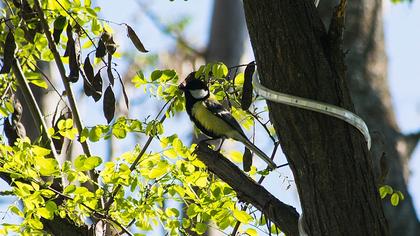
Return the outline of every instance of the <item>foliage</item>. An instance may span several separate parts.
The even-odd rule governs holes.
[[[112,59],[118,56],[118,45],[113,41],[112,29],[106,22],[98,19],[99,7],[92,7],[89,0],[81,1],[56,0],[42,2],[42,8],[48,24],[52,29],[52,37],[60,55],[60,60],[67,64],[67,79],[73,83],[82,83],[86,96],[92,96],[96,103],[103,97],[103,112],[108,124],[98,124],[78,130],[75,120],[60,116],[54,126],[42,131],[56,142],[65,138],[76,142],[92,144],[113,137],[117,139],[127,139],[130,133],[149,137],[153,141],[160,142],[161,150],[157,152],[147,151],[148,144],[139,145],[111,161],[105,163],[103,157],[83,154],[61,164],[56,159],[46,140],[41,138],[34,142],[22,136],[10,146],[2,138],[0,144],[0,172],[9,176],[13,194],[22,202],[22,208],[17,204],[9,206],[9,211],[22,220],[20,224],[3,224],[0,234],[15,233],[36,235],[46,233],[43,222],[57,218],[65,218],[77,225],[86,225],[88,217],[94,221],[105,220],[119,230],[134,225],[138,232],[147,232],[161,224],[170,235],[192,232],[203,235],[211,220],[220,231],[233,226],[239,221],[244,224],[265,225],[265,221],[259,221],[255,215],[241,209],[234,191],[228,185],[209,173],[204,164],[198,160],[194,153],[195,146],[187,147],[176,134],[167,134],[159,116],[142,121],[122,116],[114,118],[115,109],[114,80],[118,79],[128,108],[128,99],[123,82]],[[49,79],[37,68],[37,61],[54,61],[54,55],[50,49],[48,40],[40,22],[34,1],[13,2],[9,9],[3,8],[1,13],[6,20],[0,24],[0,39],[4,61],[15,58],[20,64],[28,82],[45,89],[49,87]],[[243,73],[234,73],[221,63],[201,66],[197,73],[205,78],[218,99],[228,101],[234,116],[249,130],[254,124],[254,116],[240,108]],[[179,77],[173,69],[154,70],[148,78],[140,70],[132,80],[134,86],[152,96],[151,100],[161,100],[170,105],[162,116],[169,118],[184,110],[184,99],[177,87]],[[6,69],[1,73],[0,88],[1,94],[0,113],[5,121],[14,114],[14,94],[19,88],[14,70]],[[129,37],[140,52],[147,52],[139,37],[128,24],[120,24],[116,27],[127,27]],[[168,198],[184,204],[185,209],[164,206]],[[228,155],[235,161],[241,163],[241,154],[235,150]],[[88,173],[93,169],[100,174],[96,181]],[[257,235],[256,229],[243,229],[247,235]],[[6,35],[14,40],[13,45],[6,40]],[[106,70],[107,80],[101,75],[102,69]],[[251,175],[257,172],[254,166]],[[102,93],[104,85],[107,89]],[[85,58],[82,64],[80,58]]]

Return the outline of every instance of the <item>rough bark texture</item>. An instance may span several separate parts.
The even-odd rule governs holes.
[[[411,197],[407,190],[408,164],[409,153],[398,153],[397,146],[400,135],[393,108],[387,80],[387,59],[385,51],[381,0],[354,0],[348,2],[344,43],[344,49],[349,51],[346,56],[348,68],[346,77],[356,112],[365,120],[373,137],[372,156],[375,164],[377,176],[380,176],[379,159],[384,151],[389,168],[390,166],[386,183],[405,194],[405,200],[399,203],[398,207],[394,207],[389,203],[389,199],[383,201],[385,213],[387,217],[392,235],[418,235],[420,228]],[[321,1],[318,9],[325,23],[328,24],[333,8],[337,4],[336,0]]]
[[[305,217],[304,221],[308,235],[389,235],[388,228],[376,186],[370,155],[363,137],[356,129],[337,119],[320,114],[270,102],[268,102],[270,116],[280,140],[281,145],[294,175]],[[262,82],[262,84],[275,90],[340,106],[354,111],[341,69],[330,56],[338,53],[331,50],[330,40],[312,1],[300,0],[288,0],[283,1],[269,0],[259,1],[245,0],[244,5],[248,29]]]

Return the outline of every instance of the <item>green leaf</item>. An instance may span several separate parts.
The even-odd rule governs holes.
[[[241,210],[234,209],[233,211],[233,215],[235,218],[236,219],[240,222],[244,224],[247,224],[251,222],[252,221],[252,217],[246,212]]]
[[[66,186],[64,190],[63,189],[63,194],[67,194],[72,193],[75,191],[76,187],[76,186],[72,184],[67,186]]]
[[[252,236],[258,236],[258,234],[256,230],[251,228],[248,228],[245,232],[247,235]]]
[[[86,171],[91,170],[98,166],[102,163],[102,159],[100,157],[96,156],[86,157],[86,155],[80,155],[75,159],[74,163],[75,169],[79,171]]]
[[[28,225],[34,229],[38,229],[39,230],[43,229],[43,225],[41,221],[37,219],[30,219],[26,221],[28,222],[26,223],[30,224]]]
[[[207,230],[207,225],[203,223],[199,222],[195,225],[197,226],[195,227],[198,234],[204,234]]]
[[[400,191],[396,191],[396,192],[399,196],[400,200],[404,200],[405,198],[402,192]]]
[[[89,140],[93,142],[98,142],[101,137],[102,133],[102,129],[100,127],[96,126],[92,128],[89,133]]]
[[[159,79],[162,75],[163,74],[161,70],[156,70],[152,72],[151,77],[151,81],[155,81]]]
[[[16,205],[11,205],[13,206],[10,206],[9,210],[15,214],[21,217],[24,217],[24,215]]]
[[[160,161],[157,166],[154,167],[149,173],[148,177],[151,179],[159,178],[160,177],[168,171],[169,166],[167,162],[161,161]]]
[[[102,163],[102,159],[100,157],[96,156],[92,156],[88,157],[85,161],[84,166],[85,164],[85,171],[93,169],[100,165]]]
[[[179,215],[179,211],[175,208],[167,208],[165,211],[166,215],[170,217],[178,217]]]
[[[397,193],[393,193],[391,196],[391,203],[393,206],[397,206],[399,202],[400,198],[399,200],[399,195]]]
[[[80,142],[82,143],[86,141],[89,136],[89,130],[85,127],[82,131],[81,135],[80,136]]]
[[[52,220],[54,217],[54,212],[52,212],[46,208],[42,207],[37,209],[37,214],[42,217],[46,219]]]
[[[47,85],[46,81],[39,77],[28,77],[28,82],[33,84],[39,87],[46,89],[48,88],[48,83]],[[43,58],[43,59],[47,59],[48,58],[45,54]]]
[[[379,189],[379,191],[381,199],[384,199],[386,197],[387,193],[386,188],[383,186],[382,185]]]
[[[49,155],[51,152],[51,150],[35,145],[31,147],[33,148],[31,149],[33,153],[37,156],[39,156],[43,157]]]
[[[57,173],[59,173],[58,163],[56,159],[51,158],[37,157],[35,158],[36,162],[36,166],[38,166],[40,174],[43,176],[51,176]]]

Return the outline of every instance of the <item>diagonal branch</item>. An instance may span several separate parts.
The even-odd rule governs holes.
[[[205,163],[209,170],[232,187],[235,191],[239,199],[243,201],[251,204],[261,211],[264,215],[279,227],[285,234],[294,236],[298,235],[298,220],[299,214],[294,208],[282,202],[275,197],[261,185],[257,183],[246,175],[235,165],[227,159],[221,154],[212,150],[205,145],[199,145],[195,151],[199,160]]]
[[[41,127],[40,132],[43,138],[47,143],[48,147],[51,151],[54,158],[58,161],[57,153],[54,145],[50,137],[48,136],[47,131],[48,129],[43,117],[42,113],[38,105],[26,79],[24,75],[21,67],[19,61],[15,59],[12,66],[14,73],[22,91],[25,100],[28,105],[31,114],[34,119],[37,128]]]

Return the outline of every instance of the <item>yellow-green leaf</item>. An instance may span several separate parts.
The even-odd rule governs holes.
[[[161,176],[167,172],[169,166],[166,162],[162,161],[160,161],[157,166],[154,167],[149,173],[149,178],[153,179],[161,177]]]
[[[258,234],[256,230],[251,228],[248,228],[245,232],[247,235],[252,236],[258,236]]]
[[[244,224],[247,224],[251,222],[252,221],[252,217],[246,212],[241,210],[234,209],[233,211],[233,215],[235,218],[236,219],[240,222]]]

